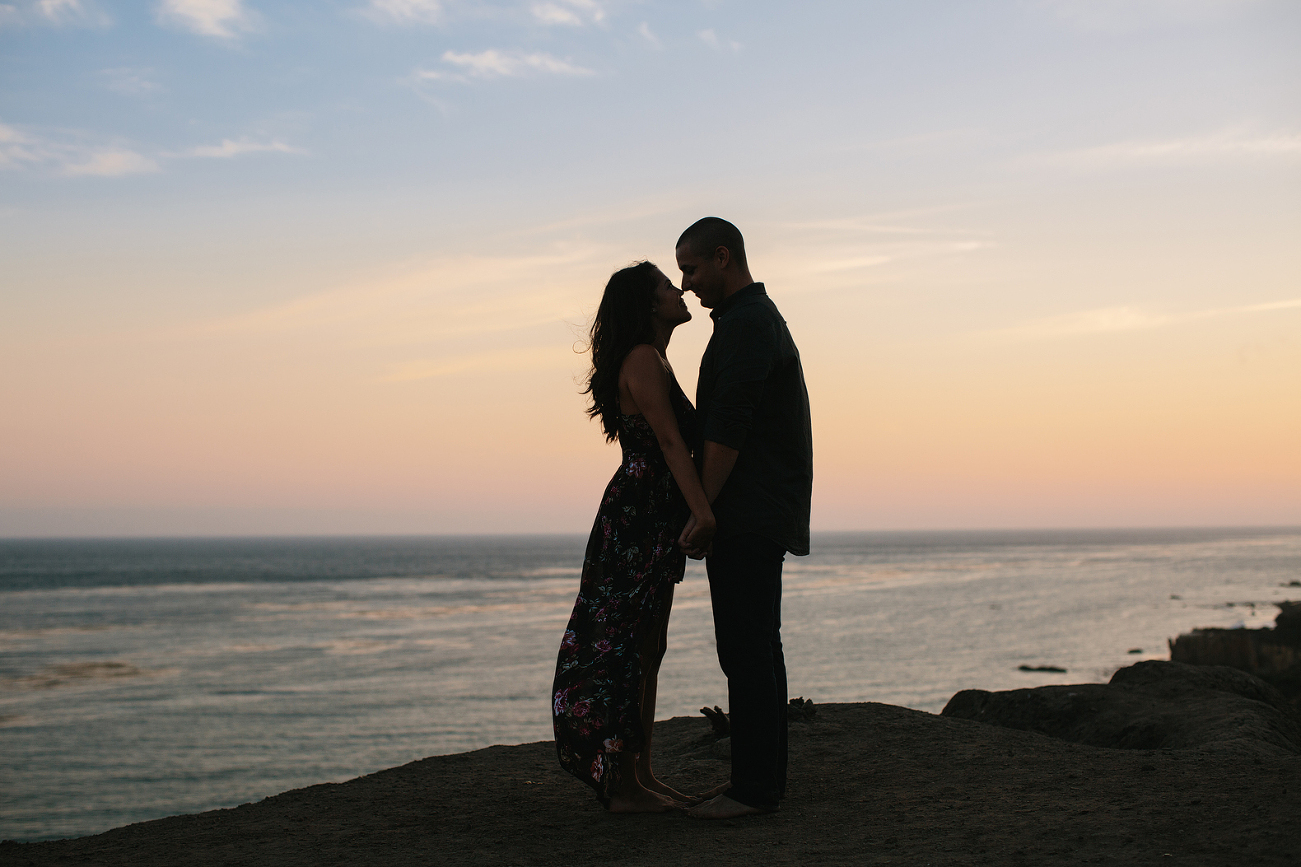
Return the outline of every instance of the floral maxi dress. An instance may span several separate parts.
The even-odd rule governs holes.
[[[606,488],[586,548],[579,593],[560,647],[552,693],[555,740],[561,766],[594,789],[599,800],[606,805],[619,786],[617,752],[640,752],[645,741],[640,706],[641,668],[638,650],[670,603],[672,585],[683,578],[686,558],[675,542],[690,514],[650,426],[642,415],[621,415],[619,437],[623,462]],[[683,440],[691,444],[695,434],[695,410],[675,380],[671,384],[671,400]]]

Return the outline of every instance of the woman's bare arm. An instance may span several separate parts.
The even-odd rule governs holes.
[[[635,346],[623,363],[620,374],[620,383],[627,391],[654,432],[670,470],[691,511],[691,538],[687,544],[693,548],[706,548],[714,535],[715,523],[713,513],[688,448],[682,437],[670,399],[669,376],[659,352],[649,344]]]

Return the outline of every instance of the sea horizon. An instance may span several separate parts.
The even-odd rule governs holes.
[[[0,542],[17,541],[205,540],[214,539],[314,539],[323,538],[356,539],[425,538],[452,539],[587,536],[588,530],[522,531],[419,532],[382,532],[202,533],[60,534],[35,534],[9,535],[0,530]],[[1158,524],[1116,524],[956,526],[916,526],[888,528],[811,529],[811,536],[850,534],[891,534],[968,533],[975,534],[1065,532],[1154,532],[1177,531],[1284,531],[1301,530],[1301,524],[1210,523]]]
[[[235,805],[308,784],[346,779],[424,757],[550,737],[548,690],[561,635],[577,590],[586,535],[573,533],[392,536],[95,537],[0,539],[0,732],[0,837],[30,840],[91,833],[142,819]],[[782,608],[791,693],[819,703],[873,701],[937,713],[956,691],[1105,681],[1116,669],[1140,660],[1168,658],[1166,641],[1197,627],[1267,626],[1301,568],[1301,527],[1172,528],[831,531],[816,532],[811,555],[786,559]],[[726,685],[716,662],[704,564],[692,560],[675,597],[656,717],[684,716],[726,701]],[[1024,672],[1021,665],[1059,667],[1063,672]]]

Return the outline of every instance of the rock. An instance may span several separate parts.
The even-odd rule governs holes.
[[[788,722],[806,722],[812,719],[816,714],[816,709],[813,702],[802,697],[789,699],[788,708]]]
[[[372,865],[433,865],[483,867],[529,864],[617,865],[700,864],[715,867],[966,864],[1059,867],[1096,863],[1127,867],[1173,864],[1205,867],[1297,865],[1297,817],[1301,815],[1301,759],[1294,757],[1260,766],[1237,755],[1100,749],[885,704],[819,704],[816,720],[791,728],[789,787],[778,814],[731,822],[691,822],[673,817],[609,817],[582,784],[558,767],[554,742],[492,747],[471,753],[433,757],[344,782],[312,786],[237,807],[140,823],[91,837],[0,846],[0,863],[8,867],[166,867]],[[683,792],[702,792],[728,779],[728,763],[707,754],[716,741],[704,716],[657,721],[654,747],[660,779]]]
[[[1108,684],[1081,684],[995,692],[968,689],[955,694],[943,710],[942,716],[971,720],[1045,735],[1092,746],[1128,749],[1190,749],[1262,756],[1301,755],[1301,718],[1277,690],[1247,673],[1226,666],[1197,666],[1174,662],[1145,661],[1117,671]]]
[[[712,709],[708,707],[702,707],[699,711],[709,719],[714,733],[718,738],[730,737],[730,722],[727,714],[718,706],[714,706]]]
[[[1172,661],[1204,666],[1230,666],[1249,673],[1272,685],[1291,701],[1294,709],[1301,709],[1301,602],[1288,601],[1277,603],[1280,610],[1273,629],[1196,629],[1169,642]]]
[[[1061,673],[1066,673],[1066,669],[1056,666],[1048,665],[1032,666],[1025,664],[1018,666],[1018,670],[1025,672],[1038,672]]]
[[[1281,610],[1275,621],[1275,633],[1281,638],[1287,636],[1301,637],[1301,602],[1285,601],[1276,604]]]

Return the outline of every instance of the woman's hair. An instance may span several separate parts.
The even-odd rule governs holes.
[[[591,395],[591,404],[586,411],[590,417],[599,418],[608,442],[616,439],[620,431],[619,390],[619,374],[623,362],[634,346],[654,340],[652,313],[655,292],[658,282],[656,265],[643,261],[613,273],[607,284],[589,334],[592,364],[583,393]]]

